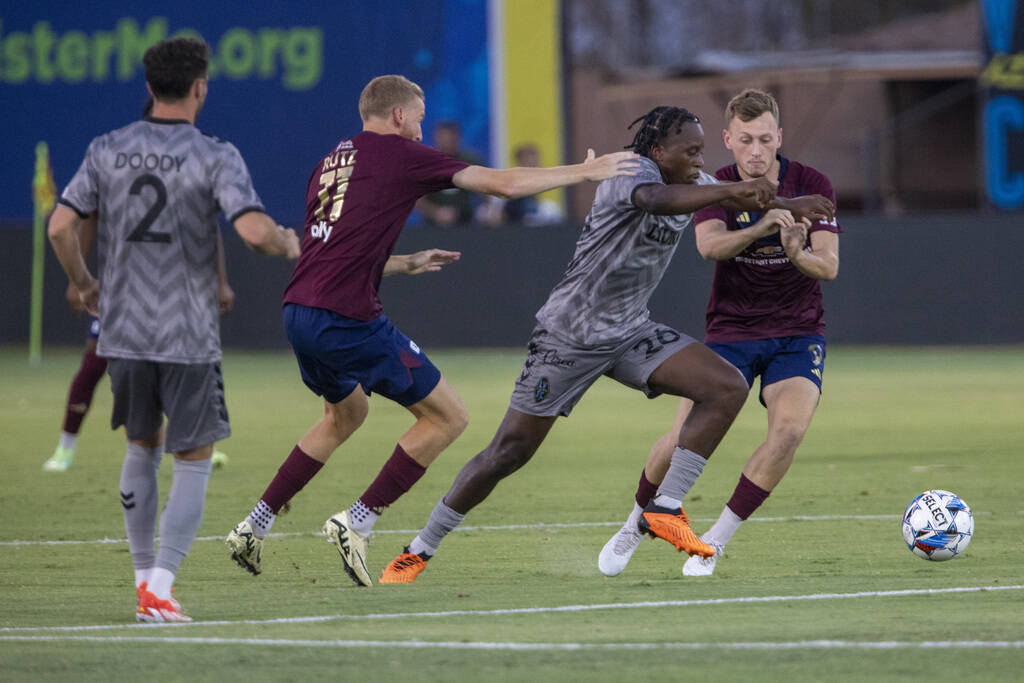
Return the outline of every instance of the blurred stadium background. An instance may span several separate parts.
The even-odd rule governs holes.
[[[148,45],[171,34],[201,34],[214,49],[211,95],[198,123],[205,132],[230,140],[241,150],[271,216],[300,229],[304,186],[314,163],[338,138],[358,131],[357,95],[370,77],[401,72],[424,86],[427,97],[426,143],[436,122],[452,118],[462,125],[464,146],[494,165],[510,166],[516,146],[533,142],[544,165],[580,160],[589,146],[603,153],[629,142],[628,123],[659,103],[685,106],[704,118],[709,171],[729,161],[720,142],[721,112],[729,97],[744,86],[764,87],[780,98],[785,154],[824,170],[835,184],[843,227],[840,278],[824,286],[831,342],[863,344],[984,344],[1024,342],[1024,289],[1016,270],[1024,242],[1024,7],[1015,0],[863,0],[737,0],[722,4],[683,0],[423,0],[389,5],[351,2],[291,4],[251,0],[242,14],[229,4],[186,2],[156,4],[7,3],[0,13],[0,101],[3,105],[0,176],[0,273],[6,294],[0,301],[0,344],[22,344],[29,339],[32,220],[31,184],[36,142],[48,142],[58,191],[69,181],[93,136],[132,121],[146,100],[141,56]],[[530,330],[532,316],[563,269],[594,191],[592,185],[552,196],[568,213],[565,222],[551,226],[410,227],[398,249],[437,246],[464,251],[463,261],[435,276],[386,280],[384,305],[405,330],[427,347],[521,346]],[[285,349],[277,309],[290,268],[250,253],[228,235],[228,270],[238,303],[222,325],[225,347]],[[686,239],[651,306],[655,316],[699,335],[712,271]],[[80,345],[85,329],[66,310],[63,273],[47,247],[44,286],[43,343]]]

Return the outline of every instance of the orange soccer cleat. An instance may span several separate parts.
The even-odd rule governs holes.
[[[136,620],[142,622],[189,622],[193,620],[182,613],[180,604],[175,599],[161,600],[148,590],[147,583],[143,582],[138,586],[136,591],[139,602],[136,612]]]
[[[405,547],[402,553],[389,563],[384,569],[379,579],[379,583],[412,583],[415,579],[425,568],[430,556],[410,552],[408,547]]]
[[[646,533],[655,538],[660,538],[669,542],[679,551],[686,551],[690,556],[697,555],[702,557],[709,558],[715,555],[715,548],[699,539],[690,527],[688,519],[682,507],[675,509],[655,505],[652,500],[645,508],[638,522],[638,528],[641,533]]]

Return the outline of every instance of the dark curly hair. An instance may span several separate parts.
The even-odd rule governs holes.
[[[149,48],[145,53],[143,59],[146,79],[155,97],[162,100],[180,100],[186,96],[194,81],[207,75],[209,60],[209,48],[203,41],[189,38],[173,38],[161,41]]]
[[[686,122],[699,123],[701,118],[684,108],[679,107],[659,106],[633,121],[627,129],[631,130],[636,124],[641,123],[635,134],[633,141],[624,149],[630,149],[643,156],[649,156],[650,149],[671,134],[680,132]]]

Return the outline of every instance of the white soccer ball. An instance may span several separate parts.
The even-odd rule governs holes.
[[[915,497],[907,507],[902,520],[903,537],[908,547],[915,555],[928,560],[941,561],[952,559],[964,551],[970,542],[974,531],[973,515],[968,504],[950,490],[928,490]]]

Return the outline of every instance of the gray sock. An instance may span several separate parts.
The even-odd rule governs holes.
[[[446,505],[442,498],[432,511],[428,522],[409,546],[411,552],[432,555],[436,553],[444,537],[456,527],[465,519],[465,515],[458,513]]]
[[[148,569],[154,566],[155,559],[154,544],[155,528],[159,496],[158,489],[157,473],[162,456],[162,447],[150,449],[134,444],[128,443],[119,484],[125,527],[134,569]]]
[[[160,544],[155,566],[177,573],[180,564],[187,555],[196,536],[202,519],[208,481],[212,466],[212,460],[190,461],[175,459],[173,480],[170,493],[160,521]]]
[[[657,492],[657,496],[665,496],[671,499],[681,501],[692,487],[702,472],[707,460],[703,457],[689,450],[683,449],[677,446],[672,455],[670,466]]]

